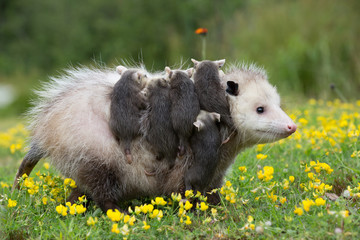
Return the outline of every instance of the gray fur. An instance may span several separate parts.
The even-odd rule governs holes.
[[[110,118],[109,122],[110,128],[117,140],[122,143],[128,163],[132,163],[132,158],[130,149],[132,141],[139,135],[141,112],[146,109],[146,104],[145,97],[141,93],[142,88],[141,83],[141,75],[137,74],[137,71],[133,70],[126,70],[121,76],[120,80],[115,84],[110,96],[111,101],[110,108]]]
[[[188,140],[192,133],[193,129],[193,125],[200,110],[199,100],[195,91],[194,83],[190,79],[186,73],[178,70],[179,71],[173,71],[170,78],[170,84],[171,88],[170,92],[171,106],[171,119],[173,127],[179,138],[179,156],[183,156],[188,145]]]
[[[152,80],[148,88],[148,92],[149,114],[148,113],[149,129],[147,130],[146,139],[151,145],[156,155],[158,160],[164,159],[170,164],[170,168],[173,166],[177,155],[177,149],[179,142],[179,140],[174,129],[172,125],[171,118],[171,110],[170,89],[170,85],[168,81],[163,78],[159,78],[161,79]]]
[[[210,112],[216,112],[221,114],[221,121],[226,125],[231,128],[233,125],[231,118],[228,101],[227,101],[225,93],[225,89],[223,88],[219,74],[219,65],[216,64],[216,62],[206,60],[199,62],[193,60],[195,64],[195,72],[194,77],[195,89],[197,93],[199,100],[201,109]]]
[[[218,127],[215,120],[220,121],[220,115],[217,119],[213,116],[217,113],[210,113],[203,111],[201,111],[196,120],[194,124],[196,128],[190,140],[190,144],[194,157],[193,162],[189,168],[185,173],[184,182],[185,180],[185,189],[198,191],[204,194],[207,187],[210,183],[215,173],[216,168],[220,158],[219,153],[220,147],[222,142]]]

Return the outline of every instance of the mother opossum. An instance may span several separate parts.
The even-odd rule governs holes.
[[[17,179],[25,173],[29,175],[33,168],[41,158],[48,157],[53,165],[66,177],[73,178],[78,186],[69,198],[73,200],[85,193],[104,211],[111,209],[119,209],[117,204],[121,201],[147,196],[168,195],[174,192],[179,192],[184,183],[184,172],[190,165],[192,161],[192,155],[187,153],[182,159],[176,159],[175,164],[170,170],[167,161],[158,161],[150,146],[142,135],[137,138],[131,143],[133,163],[128,165],[124,153],[109,128],[110,94],[114,85],[119,79],[119,74],[112,69],[102,68],[83,68],[68,69],[65,74],[58,77],[53,77],[50,82],[44,85],[43,90],[38,91],[39,98],[30,112],[30,149],[20,166],[13,186],[17,187]],[[227,170],[234,161],[237,154],[245,148],[260,143],[272,142],[289,136],[296,131],[296,126],[280,107],[280,98],[275,88],[269,84],[265,70],[252,65],[232,65],[221,78],[222,83],[230,108],[231,117],[234,124],[234,129],[228,129],[232,133],[229,141],[219,148],[220,159],[213,178],[208,186],[207,191],[220,187]],[[154,76],[149,75],[154,78],[162,78],[161,73]],[[146,174],[150,172],[156,174]]]

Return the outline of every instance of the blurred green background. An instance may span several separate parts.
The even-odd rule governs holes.
[[[180,1],[150,0],[90,0],[84,1],[62,0],[55,1],[33,0],[0,0],[0,116],[9,118],[23,113],[29,105],[33,89],[50,76],[58,74],[60,70],[71,66],[104,64],[114,67],[122,58],[138,62],[141,58],[149,69],[162,70],[164,66],[176,64],[183,60],[190,65],[190,57],[201,59],[201,37],[193,32],[200,26],[208,29],[206,54],[208,59],[218,59],[225,58],[229,62],[237,61],[254,62],[264,67],[269,73],[270,81],[277,86],[280,93],[290,103],[299,103],[305,98],[313,97],[327,100],[344,96],[347,101],[358,98],[360,87],[360,1],[356,0],[277,0],[184,0]],[[330,86],[336,86],[332,91]]]

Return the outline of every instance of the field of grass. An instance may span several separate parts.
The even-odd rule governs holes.
[[[245,151],[239,155],[222,188],[218,190],[223,198],[219,206],[209,206],[204,198],[188,191],[188,202],[180,203],[176,194],[170,197],[160,196],[150,199],[138,199],[127,203],[129,214],[109,211],[106,215],[92,203],[85,209],[81,204],[87,199],[79,199],[78,204],[73,205],[67,204],[64,200],[75,183],[69,179],[63,179],[45,160],[41,161],[28,178],[24,177],[19,191],[11,192],[11,185],[17,169],[26,151],[25,143],[28,133],[21,124],[0,132],[0,212],[0,238],[19,239],[204,239],[245,239],[249,238],[270,239],[360,239],[360,162],[359,134],[360,128],[360,101],[350,103],[317,101],[312,99],[300,107],[287,111],[298,125],[298,130],[293,136],[273,144],[259,145]],[[199,205],[191,204],[194,198],[198,199]]]

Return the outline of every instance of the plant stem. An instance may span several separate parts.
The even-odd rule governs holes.
[[[205,60],[206,58],[206,36],[203,36],[202,39],[202,59]]]

